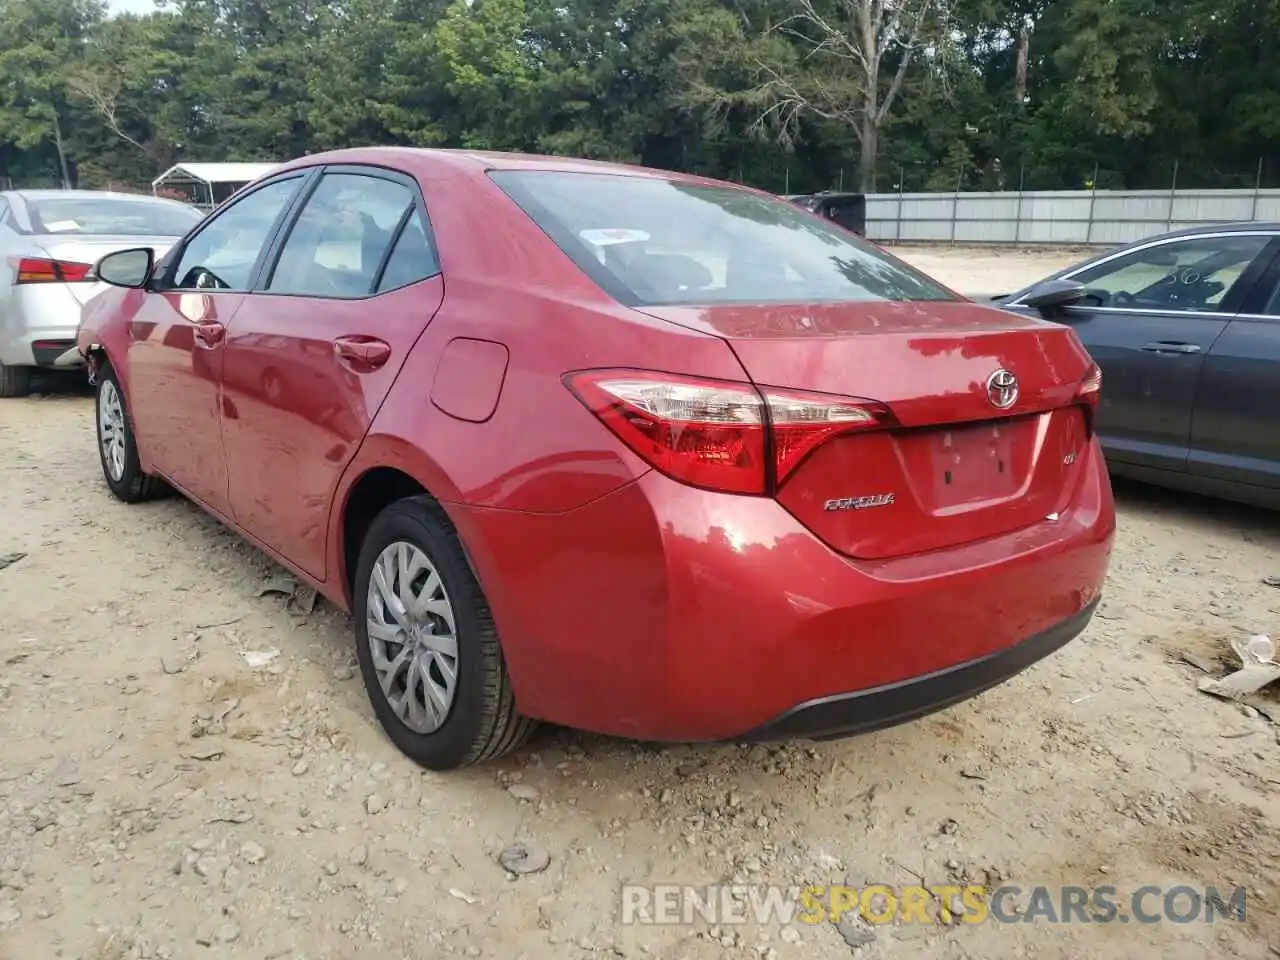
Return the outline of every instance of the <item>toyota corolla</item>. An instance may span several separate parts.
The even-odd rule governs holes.
[[[145,246],[105,256],[95,273],[113,288],[87,305],[77,341],[97,388],[97,441],[107,487],[129,503],[176,488],[354,615],[355,651],[378,719],[401,751],[438,770],[497,757],[522,743],[538,720],[648,741],[708,741],[838,737],[912,719],[979,693],[1053,652],[1085,629],[1100,598],[1115,527],[1111,490],[1093,426],[1101,375],[1070,328],[973,304],[846,230],[783,200],[733,185],[648,169],[518,155],[380,148],[306,156],[245,189],[158,259]]]

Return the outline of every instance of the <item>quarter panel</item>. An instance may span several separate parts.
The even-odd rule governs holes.
[[[575,370],[605,367],[636,367],[741,381],[748,378],[728,345],[722,339],[628,310],[607,297],[488,178],[457,173],[449,178],[421,180],[439,251],[445,286],[444,304],[415,347],[404,372],[375,420],[371,436],[384,435],[420,449],[448,475],[445,484],[428,488],[437,497],[477,506],[546,513],[567,511],[604,495],[648,470],[647,465],[628,450],[563,386],[562,375]],[[432,384],[453,374],[446,346],[460,337],[503,346],[510,354],[500,398],[491,416],[482,423],[456,419],[432,404]]]

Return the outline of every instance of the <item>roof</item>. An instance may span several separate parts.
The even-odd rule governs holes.
[[[489,170],[531,170],[559,172],[613,173],[664,179],[674,177],[696,179],[677,172],[617,162],[551,155],[496,151],[436,149],[429,152]]]
[[[281,165],[280,169],[312,167],[325,164],[360,163],[395,165],[409,169],[420,168],[423,160],[474,173],[495,170],[520,170],[571,173],[606,173],[692,183],[713,183],[704,177],[672,171],[620,163],[558,156],[445,148],[430,148],[395,146],[371,146],[339,149],[305,156]]]
[[[1250,221],[1229,221],[1219,222],[1211,221],[1158,234],[1149,235],[1123,245],[1127,247],[1137,247],[1158,239],[1193,236],[1209,233],[1225,233],[1259,231],[1264,232],[1280,232],[1280,221]]]
[[[255,180],[276,168],[278,164],[274,162],[227,163],[184,162],[172,166],[153,180],[153,186],[176,175],[184,175],[188,178],[207,183],[244,183]]]

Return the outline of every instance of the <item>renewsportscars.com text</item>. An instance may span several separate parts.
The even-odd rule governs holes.
[[[822,924],[853,915],[870,924],[1003,923],[1093,924],[1098,923],[1211,923],[1219,920],[1244,921],[1246,905],[1246,888],[1234,887],[1224,894],[1214,887],[1145,885],[1125,894],[1112,886],[1003,886],[992,888],[972,885],[896,886],[889,885],[781,887],[745,885],[682,886],[674,885],[629,885],[622,888],[621,918],[624,924],[657,925],[689,925],[699,921],[721,925],[752,922],[759,924]]]

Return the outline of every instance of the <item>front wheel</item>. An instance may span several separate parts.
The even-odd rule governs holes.
[[[354,624],[357,654],[364,683],[379,722],[395,745],[412,760],[432,770],[447,770],[503,756],[526,741],[536,724],[518,713],[497,634],[486,599],[467,562],[454,528],[439,506],[423,496],[393,503],[374,520],[361,550],[354,587]]]
[[[162,481],[143,472],[140,465],[130,417],[118,379],[111,366],[104,364],[99,376],[96,398],[97,441],[104,477],[113,495],[127,504],[153,499],[165,489]]]

